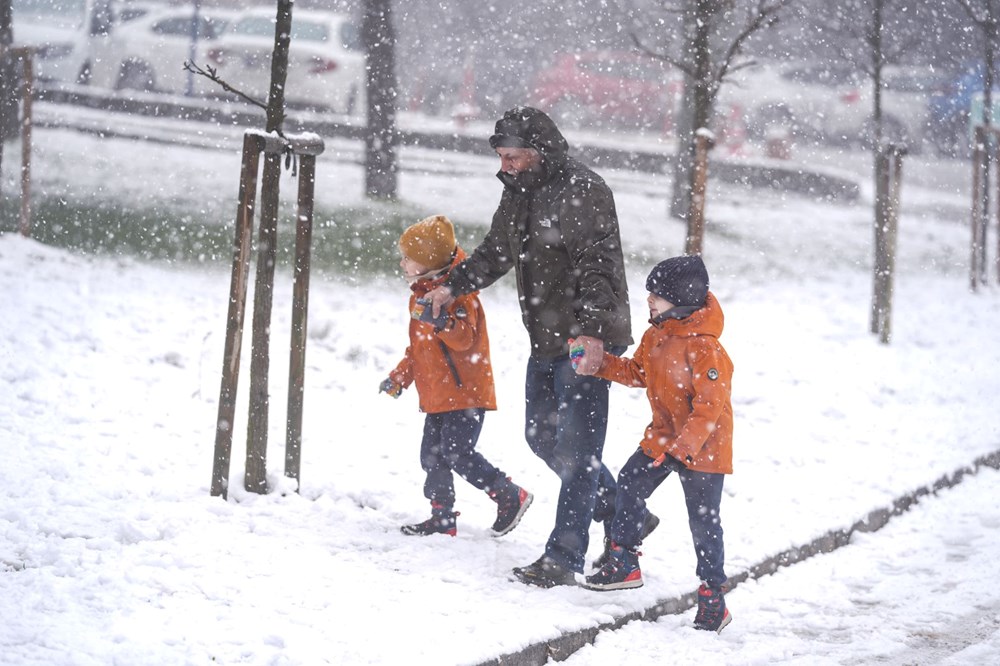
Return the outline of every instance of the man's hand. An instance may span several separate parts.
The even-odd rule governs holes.
[[[589,336],[580,336],[569,341],[570,345],[570,352],[575,371],[581,375],[593,375],[599,370],[603,362],[604,350],[604,344],[602,340]]]
[[[423,298],[430,301],[432,317],[436,319],[440,316],[444,308],[454,301],[454,297],[450,288],[446,286],[442,285],[428,292]]]

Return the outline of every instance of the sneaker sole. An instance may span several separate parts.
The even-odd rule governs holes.
[[[560,582],[546,578],[544,579],[525,574],[523,570],[516,568],[513,571],[514,580],[526,585],[548,589],[563,586],[579,586],[575,578],[571,581]]]
[[[719,634],[731,623],[732,619],[732,615],[727,608],[726,614],[721,622],[719,627],[713,630],[713,629],[707,626],[695,624],[695,628],[699,630],[710,631],[714,631]]]
[[[501,531],[492,530],[492,537],[500,537],[507,534],[517,527],[523,516],[532,503],[533,501],[533,494],[529,492],[510,525],[505,530]]]
[[[610,591],[626,589],[635,589],[643,586],[643,581],[641,580],[629,581],[625,581],[617,583],[603,584],[585,583],[584,586],[588,589],[596,591]]]
[[[401,533],[408,536],[416,536],[425,537],[442,535],[446,536],[455,537],[457,536],[457,529],[453,529],[441,532],[423,532],[410,529],[406,526],[403,526],[399,528]]]

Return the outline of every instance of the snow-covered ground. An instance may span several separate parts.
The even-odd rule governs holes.
[[[489,537],[493,502],[458,480],[459,537],[406,538],[397,526],[427,516],[418,458],[421,418],[413,394],[392,402],[376,388],[406,346],[406,287],[404,281],[316,271],[311,289],[301,493],[282,474],[291,282],[287,269],[279,267],[272,333],[269,495],[241,491],[248,368],[243,369],[229,501],[208,496],[230,273],[224,264],[148,263],[127,257],[82,256],[7,234],[0,237],[0,433],[0,664],[473,664],[685,594],[698,585],[679,487],[669,481],[650,501],[663,523],[643,547],[644,588],[620,592],[529,588],[509,580],[509,570],[539,556],[553,520],[557,480],[523,443],[523,376],[527,345],[509,282],[485,291],[500,409],[487,417],[479,450],[537,496],[520,527],[502,539]],[[892,345],[882,345],[868,332],[871,250],[870,187],[863,201],[851,205],[819,203],[773,191],[712,186],[705,258],[727,318],[723,342],[735,361],[736,473],[727,480],[723,514],[730,576],[832,529],[845,528],[896,498],[1000,448],[1000,421],[994,406],[1000,391],[1000,290],[992,285],[973,295],[967,290],[967,231],[959,193],[914,186],[904,189]],[[602,636],[568,663],[659,662],[718,664],[992,663],[1000,660],[1000,593],[990,583],[1000,549],[998,472],[985,470],[842,549],[738,587],[727,598],[735,620],[720,636],[691,630],[692,611]],[[37,130],[34,191],[53,197],[187,211],[231,225],[240,166],[237,149],[202,150]],[[493,160],[407,149],[400,184],[402,200],[423,214],[445,213],[463,228],[486,225],[500,193]],[[664,218],[667,177],[605,171],[616,195],[628,257],[635,334],[645,329],[642,282],[652,263],[681,251],[684,228]],[[364,205],[362,169],[348,159],[357,146],[330,141],[317,170],[319,209]],[[649,417],[643,392],[614,387],[605,460],[616,471],[632,452]],[[5,197],[17,191],[7,169],[2,185]],[[594,527],[591,555],[599,553],[599,528]],[[861,153],[840,161],[871,161]],[[398,259],[385,256],[387,275]]]

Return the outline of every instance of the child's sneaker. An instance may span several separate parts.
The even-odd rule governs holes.
[[[604,566],[591,576],[587,576],[585,586],[590,589],[602,591],[637,588],[643,585],[642,575],[638,562],[639,552],[626,548],[612,542],[609,552],[609,557]]]
[[[694,625],[699,630],[714,631],[719,634],[731,621],[732,617],[727,608],[722,590],[717,588],[712,588],[703,583],[698,589],[698,609]]]
[[[656,529],[661,520],[654,514],[648,510],[644,518],[642,528],[640,534],[640,544]],[[601,555],[591,563],[594,569],[601,569],[609,560],[613,542],[609,536],[605,536],[604,541],[604,549]],[[609,531],[610,527],[605,529]]]
[[[500,537],[512,531],[518,524],[522,517],[533,501],[533,495],[524,489],[512,483],[509,477],[500,483],[500,487],[487,493],[497,504],[497,516],[492,528],[493,536]]]
[[[459,513],[432,502],[432,517],[420,523],[401,526],[400,530],[404,534],[409,535],[426,536],[436,534],[446,534],[453,537],[457,535],[457,524],[456,519]]]

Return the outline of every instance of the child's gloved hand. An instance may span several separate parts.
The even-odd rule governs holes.
[[[399,397],[403,390],[403,386],[389,378],[387,378],[380,383],[379,388],[380,393],[386,393],[394,399]]]
[[[437,318],[433,316],[433,310],[431,301],[429,299],[421,298],[416,300],[416,303],[410,317],[419,321],[432,324],[438,331],[446,328],[449,318],[447,311],[442,307]]]

